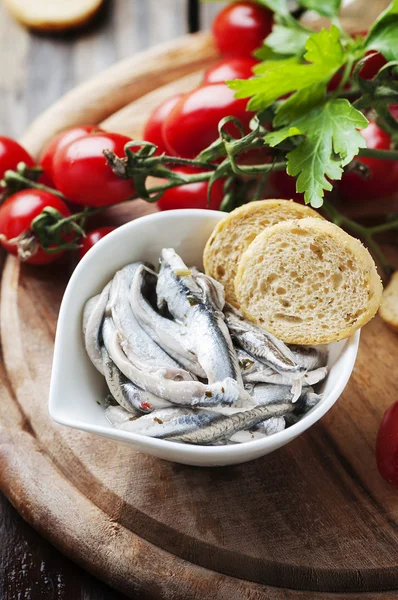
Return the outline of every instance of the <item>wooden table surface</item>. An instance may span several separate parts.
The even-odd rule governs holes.
[[[197,1],[180,0],[105,0],[104,8],[95,22],[84,30],[61,37],[46,36],[27,31],[9,16],[4,6],[0,3],[0,133],[18,138],[37,115],[72,88],[100,72],[111,64],[147,47],[172,39],[196,27],[207,28],[220,5],[203,4],[197,16]],[[57,551],[22,520],[4,496],[0,495],[0,600],[120,600],[124,597],[85,572]]]

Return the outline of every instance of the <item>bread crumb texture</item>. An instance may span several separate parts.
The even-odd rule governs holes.
[[[224,220],[217,224],[205,247],[204,254],[204,266],[206,274],[214,278],[223,284],[227,301],[236,307],[240,307],[235,292],[234,283],[240,258],[244,252],[253,241],[264,229],[282,221],[312,217],[322,219],[318,213],[309,207],[302,205],[290,200],[269,199],[251,202],[236,209],[226,216]]]
[[[360,241],[354,238],[332,223],[310,217],[299,220],[282,222],[266,229],[258,235],[243,254],[238,267],[235,282],[235,290],[242,312],[249,318],[285,342],[295,344],[324,344],[347,338],[371,319],[377,311],[381,302],[382,284],[372,257]]]
[[[381,317],[391,329],[398,332],[398,272],[395,272],[392,277],[389,284],[385,289],[382,296],[382,301],[379,312]]]

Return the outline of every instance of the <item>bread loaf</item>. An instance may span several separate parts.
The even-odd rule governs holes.
[[[324,344],[347,338],[372,318],[378,310],[381,301],[382,285],[372,258],[362,243],[328,221],[312,218],[282,222],[265,229],[255,239],[243,254],[239,263],[235,283],[235,291],[241,310],[247,317],[273,334],[282,341],[293,344]]]
[[[206,274],[210,275],[224,285],[227,301],[238,308],[238,302],[235,294],[234,283],[239,261],[243,253],[258,234],[262,232],[265,227],[271,226],[281,221],[311,217],[322,219],[317,212],[310,208],[289,200],[277,200],[271,199],[251,202],[240,207],[231,212],[224,220],[217,224],[205,247],[204,254],[204,266]]]

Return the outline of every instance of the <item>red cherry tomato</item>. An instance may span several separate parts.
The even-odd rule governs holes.
[[[250,56],[255,50],[261,46],[264,39],[271,33],[273,22],[273,14],[268,9],[250,1],[233,2],[223,9],[216,17],[213,23],[212,30],[216,45],[221,54],[228,56]]]
[[[223,191],[224,179],[219,179],[213,184],[211,192],[211,200],[209,206],[207,197],[208,185],[207,181],[188,184],[169,189],[163,195],[158,201],[157,204],[160,210],[168,210],[186,208],[194,208],[218,210],[222,201],[224,193]],[[198,173],[198,170],[190,167],[183,167],[174,169],[175,173],[188,174]]]
[[[292,199],[298,202],[304,203],[304,193],[296,193],[296,178],[288,175],[285,171],[271,171],[269,178],[269,184],[274,197],[282,199]]]
[[[387,62],[384,56],[380,53],[373,50],[371,50],[366,53],[367,60],[364,63],[359,72],[359,76],[364,79],[369,80],[373,79],[378,72]]]
[[[28,152],[16,141],[6,136],[0,136],[0,180],[4,178],[4,173],[8,170],[15,170],[19,162],[23,162],[26,163],[28,167],[34,167],[35,162]]]
[[[94,230],[90,231],[92,232],[87,233],[86,237],[82,241],[82,245],[79,251],[79,259],[82,259],[83,257],[93,246],[107,235],[117,228],[114,227],[105,226]]]
[[[242,56],[238,57],[234,57],[225,59],[219,62],[205,71],[203,82],[206,84],[219,82],[223,82],[236,79],[248,79],[254,76],[253,67],[258,64],[258,61],[251,57]]]
[[[230,115],[236,117],[247,131],[253,113],[246,111],[247,99],[236,99],[233,91],[225,83],[204,84],[184,96],[176,105],[164,123],[163,130],[164,140],[169,153],[188,158],[193,158],[218,138],[218,123],[222,118]],[[232,123],[227,125],[226,130],[233,134],[238,132],[236,128]]]
[[[62,215],[66,217],[70,215],[69,209],[61,199],[54,195],[43,191],[32,189],[25,189],[10,196],[0,208],[0,234],[10,240],[30,230],[32,220],[41,213],[44,208],[49,206],[59,211]],[[25,262],[32,264],[47,264],[52,262],[58,258],[63,252],[55,254],[48,254],[43,249],[39,248],[37,252]],[[17,255],[17,246],[9,243],[0,239],[1,244],[9,253]]]
[[[346,171],[343,175],[339,187],[341,195],[348,200],[369,200],[391,195],[397,189],[398,183],[398,170],[396,161],[386,160],[374,158],[362,157],[356,159],[369,168],[369,177],[363,177],[359,174],[351,171]],[[390,149],[391,139],[388,133],[378,127],[375,122],[370,122],[368,126],[361,131],[366,140],[368,148],[375,149],[386,150]]]
[[[389,106],[389,110],[392,116],[397,120],[398,120],[398,104],[394,104]]]
[[[40,157],[40,165],[52,181],[53,179],[53,166],[54,156],[57,150],[64,147],[73,141],[77,139],[93,132],[102,132],[104,131],[95,125],[88,125],[86,126],[79,126],[62,132],[55,136],[44,149]]]
[[[132,180],[119,178],[106,163],[103,150],[107,149],[112,151],[119,157],[125,157],[124,147],[131,139],[123,135],[111,133],[94,133],[73,141],[64,147],[59,149],[54,156],[53,171],[56,187],[68,198],[75,203],[85,206],[101,207],[121,202],[132,196],[135,192]]]
[[[398,486],[398,402],[394,402],[386,411],[379,427],[376,442],[376,457],[378,469],[380,474],[385,480]]]
[[[157,154],[167,153],[167,149],[164,140],[162,130],[164,122],[178,102],[182,98],[183,94],[179,94],[167,99],[158,106],[151,114],[146,124],[143,135],[143,139],[158,146]]]

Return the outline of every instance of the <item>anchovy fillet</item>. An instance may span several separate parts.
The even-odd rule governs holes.
[[[116,273],[112,282],[107,309],[111,315],[121,341],[122,348],[127,357],[138,369],[148,372],[164,369],[164,377],[177,380],[193,380],[192,375],[186,371],[162,349],[156,343],[140,326],[135,317],[128,299],[129,291],[135,274],[142,263],[135,263],[124,268]]]
[[[270,383],[282,385],[292,385],[294,382],[291,377],[285,376],[275,372],[271,369],[265,367],[264,369],[255,371],[243,376],[244,381],[248,383],[255,383],[257,382]],[[328,367],[321,367],[305,374],[302,378],[301,382],[303,387],[314,385],[327,377]]]
[[[302,377],[306,369],[296,363],[292,354],[288,347],[274,336],[246,320],[237,310],[227,303],[224,310],[227,324],[232,337],[235,343],[260,362],[269,366],[275,371],[282,374],[289,375],[294,379],[298,379]]]
[[[209,383],[220,381],[228,377],[234,379],[242,386],[242,379],[235,350],[222,312],[212,304],[203,301],[203,285],[198,285],[198,278],[193,277],[182,260],[173,249],[162,249],[160,260],[161,265],[156,288],[159,309],[166,305],[172,316],[187,329],[188,336],[191,346],[207,376]],[[208,285],[215,288],[211,281]]]
[[[124,375],[127,378],[140,388],[150,392],[159,397],[168,400],[174,404],[189,406],[244,406],[252,403],[250,396],[232,378],[227,378],[222,381],[207,385],[197,381],[175,381],[164,378],[164,370],[160,369],[156,372],[146,373],[138,369],[129,361],[119,345],[117,332],[111,319],[106,316],[102,330],[104,343],[110,357]]]
[[[238,431],[245,429],[249,429],[261,421],[273,417],[283,416],[292,411],[294,406],[290,403],[277,404],[266,406],[259,406],[247,411],[235,414],[229,417],[223,416],[199,430],[183,434],[172,434],[172,440],[195,444],[208,444],[223,438],[228,438]]]
[[[85,314],[83,318],[86,320],[86,324],[84,337],[86,350],[91,361],[98,371],[104,376],[104,370],[102,358],[100,338],[101,334],[101,328],[104,317],[106,307],[108,300],[111,283],[110,281],[105,287],[94,304],[93,299],[89,300],[85,306]]]
[[[199,364],[195,355],[190,346],[186,328],[175,322],[164,317],[154,310],[145,296],[143,292],[143,288],[147,283],[149,274],[144,264],[137,268],[129,294],[129,299],[132,310],[139,324],[150,337],[167,353],[174,358],[179,363],[191,372],[200,377],[205,377],[205,373]]]
[[[312,346],[304,346],[290,345],[289,348],[293,356],[296,363],[300,365],[308,371],[312,371],[318,368],[326,366],[327,362],[327,348],[323,346],[316,347]]]

